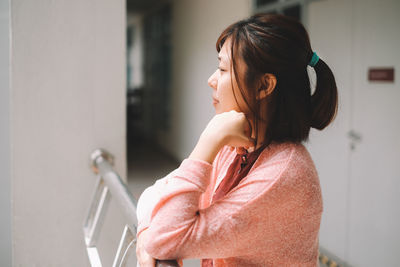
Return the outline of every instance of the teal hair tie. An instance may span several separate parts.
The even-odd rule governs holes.
[[[309,63],[308,64],[309,66],[314,67],[315,67],[315,66],[319,60],[319,57],[316,52],[313,52],[312,58],[311,59]]]

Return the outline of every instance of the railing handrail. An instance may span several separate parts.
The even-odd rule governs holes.
[[[116,255],[114,259],[113,267],[125,266],[125,261],[132,245],[136,243],[137,218],[136,213],[137,202],[126,185],[117,173],[113,169],[113,164],[114,158],[110,153],[103,149],[97,149],[92,152],[90,157],[91,161],[91,166],[94,172],[98,174],[95,191],[92,198],[92,202],[86,219],[83,227],[88,254],[92,267],[101,267],[101,261],[96,246],[97,240],[101,230],[101,227],[111,196],[115,198],[117,204],[121,209],[126,223]],[[174,260],[156,260],[156,267],[175,267],[180,265]]]

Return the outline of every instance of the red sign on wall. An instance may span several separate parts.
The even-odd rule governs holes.
[[[394,68],[392,67],[388,68],[370,68],[368,71],[368,80],[371,81],[377,81],[394,82]]]

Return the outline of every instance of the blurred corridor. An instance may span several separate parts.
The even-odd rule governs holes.
[[[138,140],[130,145],[130,152],[127,156],[128,168],[128,183],[132,193],[138,199],[144,189],[153,184],[156,180],[161,178],[178,167],[180,163],[169,156],[158,147],[151,143],[143,140]]]

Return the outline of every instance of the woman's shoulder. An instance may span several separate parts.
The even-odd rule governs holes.
[[[306,147],[302,143],[292,142],[284,142],[282,143],[272,143],[262,151],[258,159],[254,165],[254,170],[263,171],[273,171],[281,173],[285,171],[299,175],[305,172],[309,173],[316,174],[315,167],[314,163]]]
[[[300,161],[304,162],[311,163],[312,161],[311,157],[306,147],[302,143],[294,142],[284,142],[282,143],[272,143],[262,151],[259,157],[261,163],[265,163],[277,161]]]
[[[267,173],[269,177],[275,177],[285,171],[299,174],[304,173],[316,175],[315,165],[306,147],[302,143],[294,142],[283,142],[279,143],[273,142],[262,151],[248,174],[251,176],[261,174],[265,176]],[[222,173],[228,168],[230,164],[236,156],[236,151],[229,148],[229,146],[224,146],[219,152],[213,164],[216,171],[216,173]]]
[[[322,210],[322,202],[319,178],[313,161],[306,147],[300,143],[287,142],[287,143],[274,144],[262,152],[258,160],[255,164],[251,173],[248,177],[248,183],[255,181],[264,181],[267,187],[263,194],[268,199],[276,197],[277,200],[282,201],[284,195],[294,199],[298,199],[296,203],[300,203],[305,207],[313,206],[314,209]],[[303,203],[308,203],[307,205]]]

